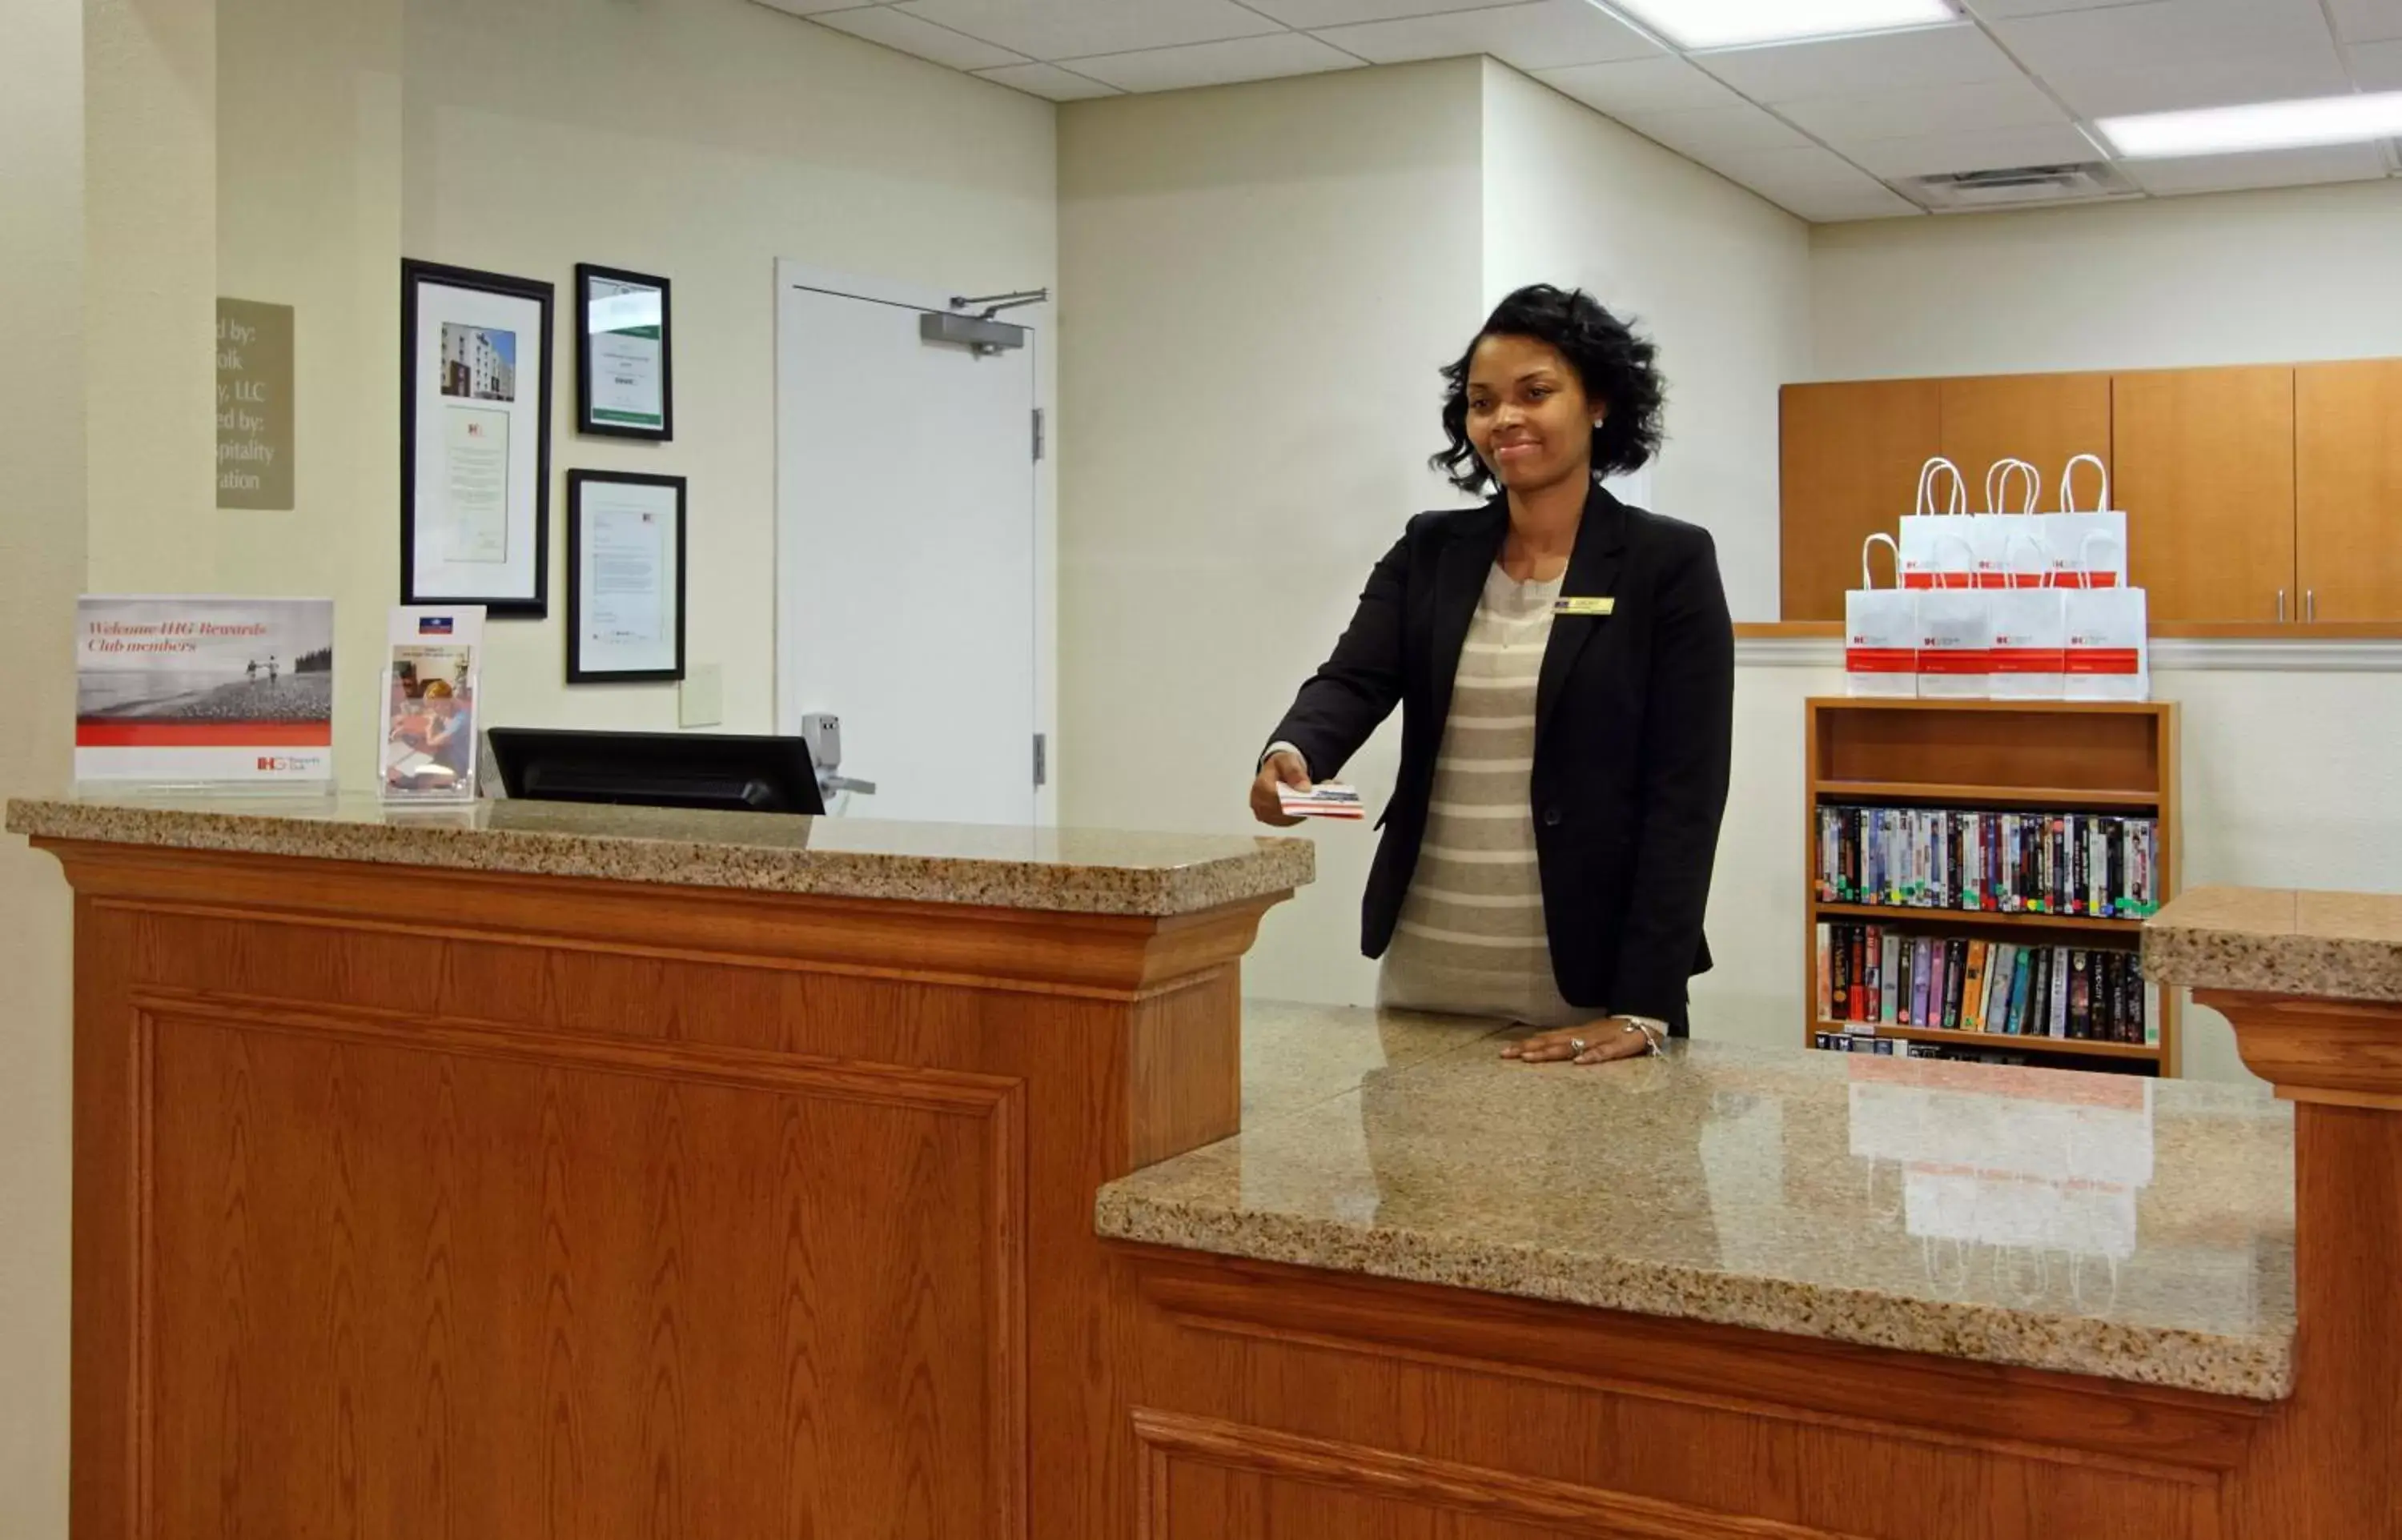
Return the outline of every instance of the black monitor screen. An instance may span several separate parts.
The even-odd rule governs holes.
[[[614,732],[493,727],[487,736],[505,794],[518,799],[817,815],[824,811],[811,755],[804,739],[784,736]]]

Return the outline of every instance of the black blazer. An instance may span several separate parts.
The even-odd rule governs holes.
[[[1702,926],[1730,773],[1733,669],[1732,627],[1708,532],[1622,503],[1596,484],[1588,501],[1561,590],[1563,598],[1611,597],[1609,616],[1556,614],[1539,675],[1531,798],[1551,954],[1559,993],[1572,1005],[1660,1018],[1684,1029],[1687,980],[1712,966]],[[1362,950],[1378,957],[1389,943],[1417,859],[1457,663],[1480,595],[1508,531],[1507,501],[1498,497],[1482,508],[1419,515],[1371,574],[1351,624],[1271,736],[1299,748],[1313,777],[1332,777],[1398,703],[1403,713],[1401,770],[1363,900]]]

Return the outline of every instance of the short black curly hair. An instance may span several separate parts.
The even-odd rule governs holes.
[[[1482,494],[1494,479],[1467,435],[1468,379],[1477,346],[1492,336],[1533,337],[1556,349],[1577,372],[1588,399],[1607,406],[1605,419],[1593,433],[1592,467],[1596,479],[1633,471],[1649,461],[1661,447],[1665,382],[1655,365],[1656,347],[1583,291],[1536,283],[1517,290],[1502,300],[1458,359],[1441,369],[1447,387],[1442,416],[1450,447],[1430,458],[1429,464],[1465,492]]]

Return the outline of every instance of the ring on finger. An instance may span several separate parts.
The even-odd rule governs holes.
[[[1586,1040],[1581,1038],[1571,1038],[1567,1043],[1574,1056],[1581,1057],[1588,1052],[1589,1046]]]

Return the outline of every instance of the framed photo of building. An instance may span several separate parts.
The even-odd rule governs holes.
[[[541,618],[547,607],[547,514],[554,286],[550,283],[405,259],[402,266],[401,603],[481,605],[493,617]]]
[[[673,437],[670,285],[667,279],[583,263],[576,267],[578,433],[666,442]]]
[[[678,476],[573,469],[568,474],[568,683],[670,681],[684,679],[685,521],[686,480]]]

